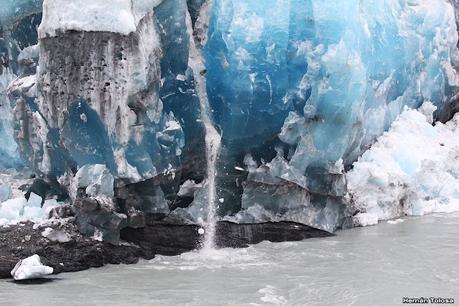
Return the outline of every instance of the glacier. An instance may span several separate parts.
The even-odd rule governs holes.
[[[208,89],[216,120],[222,129],[225,158],[221,162],[222,190],[240,190],[233,181],[244,181],[247,174],[234,169],[234,164],[243,165],[245,155],[250,153],[259,169],[249,169],[247,180],[243,185],[242,209],[258,204],[276,214],[282,205],[289,206],[291,210],[299,209],[307,224],[321,224],[328,229],[339,227],[344,213],[339,199],[347,192],[344,171],[352,168],[352,163],[388,128],[405,107],[418,108],[427,100],[438,107],[436,118],[448,117],[448,106],[453,101],[458,83],[455,67],[458,59],[455,12],[449,1],[252,1],[218,0],[214,3],[206,51],[206,59],[208,67]],[[242,198],[237,193],[229,203]],[[338,214],[325,213],[327,209]]]
[[[456,209],[455,183],[444,189],[428,184],[428,169],[436,169],[433,175],[453,182],[455,173],[448,164],[454,153],[454,138],[459,84],[457,69],[459,65],[457,19],[459,2],[446,0],[264,0],[119,0],[113,1],[7,0],[0,9],[0,169],[32,169],[38,178],[63,186],[75,206],[82,232],[116,241],[120,228],[142,226],[147,219],[184,223],[205,223],[214,210],[219,217],[239,222],[294,221],[328,231],[400,217]],[[0,198],[6,202],[17,199],[2,182]],[[418,154],[421,143],[431,143],[434,149]],[[209,164],[209,143],[215,140],[213,156]]]

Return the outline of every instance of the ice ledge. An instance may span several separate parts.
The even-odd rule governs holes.
[[[149,13],[153,11],[153,8],[160,4],[163,0],[93,0],[89,1],[85,0],[45,0],[43,4],[43,20],[39,28],[39,38],[51,37],[58,36],[58,32],[63,32],[71,30],[93,32],[109,32],[127,35],[136,31],[139,21]]]

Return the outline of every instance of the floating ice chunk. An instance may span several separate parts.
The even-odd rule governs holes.
[[[277,288],[273,286],[268,285],[258,291],[258,294],[262,295],[259,299],[264,303],[272,305],[287,305],[288,301],[284,296],[280,295],[280,289]]]
[[[390,220],[386,222],[389,224],[397,224],[402,223],[405,221],[402,219],[398,219],[394,220]]]
[[[201,235],[202,235],[206,232],[205,231],[203,228],[199,228],[198,230],[198,234]]]
[[[17,281],[32,279],[42,278],[53,273],[53,268],[48,266],[44,266],[41,262],[41,258],[36,254],[28,258],[19,261],[11,272],[12,277]]]
[[[114,177],[110,172],[105,165],[97,164],[95,165],[86,165],[79,169],[75,177],[75,182],[76,188],[86,188],[86,193],[91,196],[104,196],[113,197],[114,193]]]
[[[87,123],[88,121],[87,115],[83,113],[83,114],[80,115],[80,118],[82,122]]]

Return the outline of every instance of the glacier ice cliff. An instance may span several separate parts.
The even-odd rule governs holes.
[[[432,121],[448,122],[456,111],[459,80],[456,69],[459,63],[457,21],[459,2],[449,0],[9,0],[0,8],[0,168],[30,166],[43,179],[64,184],[80,213],[77,213],[83,230],[88,235],[101,233],[115,242],[120,237],[113,233],[126,226],[143,227],[146,219],[201,223],[206,218],[209,180],[207,180],[205,136],[207,134],[202,112],[202,79],[207,86],[210,119],[223,138],[215,171],[219,215],[241,222],[292,220],[332,232],[339,228],[352,226],[354,213],[369,213],[381,208],[385,213],[375,213],[379,219],[397,217],[407,212],[399,204],[408,198],[397,193],[384,203],[378,192],[392,186],[376,187],[366,173],[378,165],[376,140],[403,114],[396,125],[412,114],[418,114],[420,125],[405,124],[404,129],[419,128],[452,134],[439,123],[433,127],[420,113],[404,111],[431,104],[436,109]],[[88,180],[101,169],[105,178],[113,178],[113,191],[101,193],[74,182]],[[418,187],[408,176],[394,178],[407,192]],[[408,146],[404,152],[385,150],[387,159],[419,148]],[[434,186],[413,199],[430,198]],[[202,51],[203,62],[196,62],[196,50]],[[454,190],[442,195],[442,200],[454,194]]]
[[[27,60],[20,54],[22,50],[26,50],[37,43],[37,32],[36,27],[40,23],[41,17],[41,7],[42,1],[37,0],[33,1],[28,0],[20,1],[6,0],[2,5],[0,9],[0,134],[2,138],[2,144],[0,147],[0,169],[4,168],[17,167],[23,165],[22,159],[17,153],[18,148],[14,138],[14,132],[15,122],[11,104],[7,96],[7,88],[14,79],[26,69],[22,69],[20,62],[24,62]]]
[[[224,190],[237,190],[235,180],[243,181],[246,176],[228,163],[243,165],[245,155],[249,153],[257,166],[250,168],[248,178],[243,184],[242,208],[258,204],[278,215],[283,205],[285,211],[297,210],[309,225],[311,221],[332,230],[341,224],[341,197],[346,193],[346,183],[343,174],[362,153],[387,129],[405,107],[417,108],[428,100],[438,107],[437,118],[448,116],[448,106],[454,100],[458,82],[455,68],[458,58],[455,12],[449,1],[263,1],[215,0],[206,48],[208,71],[208,89],[218,122],[222,128],[224,149],[221,172]],[[229,203],[239,198],[237,193]]]

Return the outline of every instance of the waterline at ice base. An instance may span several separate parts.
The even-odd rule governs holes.
[[[0,9],[0,277],[8,277],[18,261],[39,254],[36,269],[53,273],[76,271],[111,263],[131,263],[161,255],[176,255],[195,250],[202,256],[218,256],[215,249],[244,247],[266,241],[279,242],[328,237],[348,229],[429,214],[459,212],[459,55],[458,44],[459,2],[450,0],[125,0],[3,0]]]

